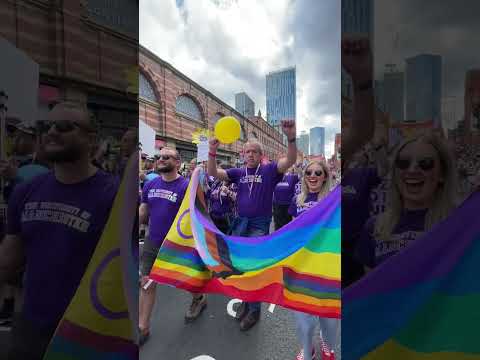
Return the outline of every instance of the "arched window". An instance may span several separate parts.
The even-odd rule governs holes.
[[[225,116],[221,113],[217,113],[213,116],[212,120],[212,124],[214,124],[215,125],[220,118],[224,117]]]
[[[184,95],[182,95],[177,97],[176,102],[176,112],[180,113],[180,114],[190,118],[197,121],[201,122],[202,120],[201,112],[199,108],[195,102],[189,97]]]
[[[156,95],[151,84],[144,75],[140,72],[139,73],[139,97],[153,102],[158,102]]]

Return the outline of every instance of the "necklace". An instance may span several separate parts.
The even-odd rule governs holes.
[[[251,198],[251,195],[254,183],[258,172],[260,167],[260,164],[258,164],[258,165],[253,178],[251,184],[248,184],[249,188],[249,198]],[[245,176],[247,180],[248,178],[247,167],[245,167]]]

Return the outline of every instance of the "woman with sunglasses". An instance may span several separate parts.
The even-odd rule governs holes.
[[[367,222],[359,240],[356,253],[357,257],[367,270],[377,266],[406,247],[417,238],[429,230],[437,223],[446,218],[457,203],[456,187],[457,177],[452,154],[447,144],[437,136],[431,135],[424,135],[414,139],[406,141],[398,147],[393,155],[393,166],[391,170],[390,183],[388,187],[385,211]]]
[[[335,360],[334,349],[338,348],[336,339],[339,325],[339,319],[333,319],[316,317],[312,315],[300,312],[294,312],[297,328],[297,335],[302,348],[296,358],[298,360],[303,360],[306,354],[312,354],[312,359],[316,358],[313,343],[314,331],[319,320],[322,333],[322,359]],[[328,166],[322,162],[316,161],[312,161],[307,164],[303,173],[301,184],[301,192],[293,198],[289,210],[290,215],[294,218],[299,216],[303,213],[317,204],[330,192],[332,185],[330,171]]]

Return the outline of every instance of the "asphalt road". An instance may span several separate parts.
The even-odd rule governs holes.
[[[272,313],[270,304],[263,304],[261,320],[249,332],[240,332],[239,323],[227,312],[227,306],[232,299],[217,295],[208,295],[208,305],[199,319],[189,324],[184,324],[184,314],[191,302],[191,295],[184,291],[160,285],[157,288],[157,301],[152,316],[151,336],[148,342],[141,348],[140,355],[141,360],[234,360],[284,360],[295,359],[299,347],[296,340],[294,319],[291,311],[275,306]],[[231,302],[232,313],[239,304]]]

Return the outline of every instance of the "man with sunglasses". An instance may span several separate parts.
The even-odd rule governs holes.
[[[208,174],[223,181],[229,181],[237,186],[237,207],[239,216],[234,221],[232,225],[232,234],[237,236],[254,237],[268,235],[272,218],[272,205],[275,186],[282,180],[284,173],[297,161],[296,132],[295,122],[291,120],[283,120],[281,123],[282,129],[288,140],[287,157],[281,159],[277,162],[266,164],[261,163],[263,152],[261,144],[255,141],[249,141],[244,146],[245,167],[225,170],[216,167],[216,152],[220,142],[216,139],[210,140],[208,167]],[[240,331],[247,331],[257,323],[260,317],[261,305],[260,301],[252,303],[243,303],[237,314],[237,318],[240,322]]]
[[[159,249],[175,218],[182,202],[188,186],[188,181],[178,173],[181,163],[179,152],[165,146],[160,152],[157,164],[157,172],[161,175],[145,184],[142,191],[142,202],[139,209],[140,223],[149,225],[149,233],[144,242],[141,261],[141,284],[139,308],[139,316],[140,346],[148,340],[150,333],[150,319],[155,301],[156,287],[155,283],[149,282],[149,275],[158,253]],[[202,294],[193,296],[192,303],[185,317],[185,321],[193,321],[200,315],[206,305],[206,297]]]
[[[118,187],[118,179],[91,165],[91,154],[95,140],[95,132],[86,105],[70,102],[63,102],[56,105],[48,115],[48,120],[38,124],[44,156],[53,164],[53,171],[38,176],[29,182],[16,187],[9,200],[7,232],[0,249],[0,285],[17,270],[26,264],[25,288],[23,308],[19,318],[14,324],[11,349],[9,359],[41,359],[57,326],[77,289],[106,224]]]

